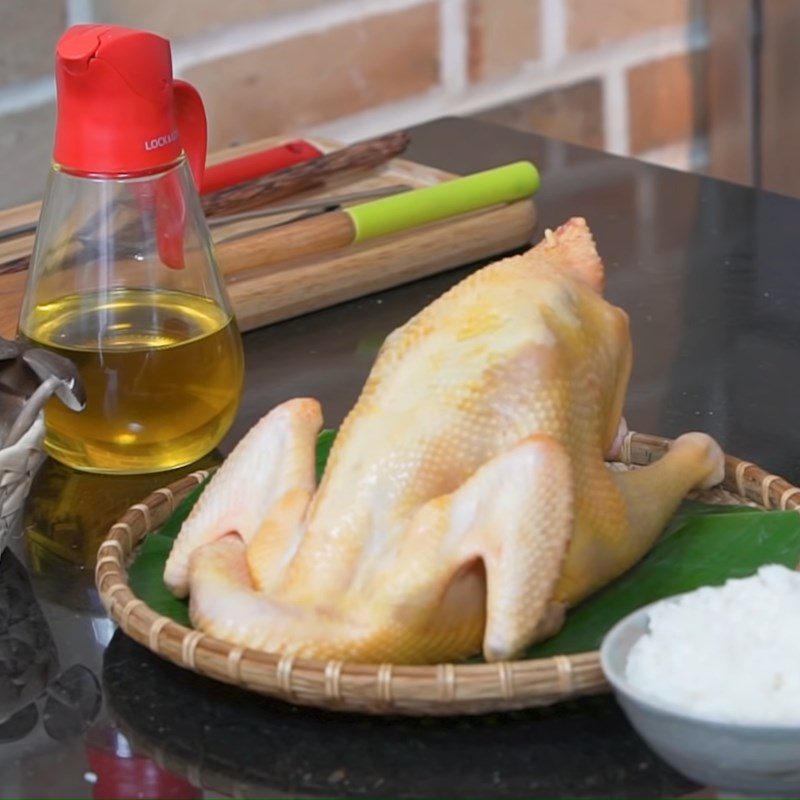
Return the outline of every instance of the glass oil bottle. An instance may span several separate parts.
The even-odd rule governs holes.
[[[20,339],[70,357],[80,369],[88,396],[85,410],[76,413],[55,402],[45,408],[46,448],[55,459],[80,470],[109,473],[140,473],[167,470],[193,462],[213,450],[231,425],[238,407],[243,378],[242,344],[227,294],[219,274],[194,178],[184,151],[194,133],[202,139],[200,169],[205,155],[205,120],[199,98],[189,85],[173,83],[168,42],[152,34],[109,26],[77,26],[64,34],[56,52],[59,111],[54,158],[43,205],[19,323]],[[192,125],[181,127],[185,109]]]

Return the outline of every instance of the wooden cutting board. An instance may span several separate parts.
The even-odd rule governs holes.
[[[240,328],[245,331],[398,285],[520,247],[529,241],[536,222],[535,207],[531,199],[491,208],[323,255],[287,261],[226,276],[224,259],[220,263]],[[397,157],[378,169],[329,182],[325,188],[293,196],[291,201],[360,191],[397,184],[405,184],[417,188],[432,185],[458,176]],[[14,335],[27,272],[0,275],[0,335],[10,337]],[[0,212],[0,231],[38,218],[40,203],[33,203]],[[264,225],[262,219],[213,227],[213,238],[221,253],[226,240]],[[208,159],[210,164],[270,147],[297,136],[262,140],[216,153]],[[26,236],[0,243],[0,262],[29,253],[33,244],[33,236]],[[337,143],[314,139],[315,144],[326,151],[340,147]],[[270,217],[270,221],[280,222],[281,217]]]

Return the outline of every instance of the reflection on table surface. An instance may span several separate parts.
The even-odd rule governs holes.
[[[681,795],[694,787],[653,755],[629,726],[609,695],[544,709],[473,717],[419,718],[358,716],[298,707],[275,701],[190,673],[155,656],[118,631],[107,649],[102,678],[104,690],[114,720],[139,749],[195,783],[234,796],[254,797],[284,793],[291,796],[446,797],[482,798],[579,796],[654,797]]]
[[[208,469],[219,464],[223,457],[215,451],[199,461],[180,469],[148,475],[114,476],[77,472],[51,459],[47,460],[35,478],[25,509],[23,522],[24,544],[31,572],[42,579],[37,582],[37,590],[77,610],[104,612],[99,604],[94,587],[94,569],[97,551],[112,524],[118,520],[126,508],[140,501],[156,489],[167,485],[198,469]]]
[[[93,573],[97,550],[109,528],[125,509],[155,490],[193,471],[218,465],[222,456],[214,454],[183,469],[155,475],[109,477],[73,471],[49,459],[36,476],[19,530],[12,532],[9,546],[0,557],[0,796],[40,796],[46,786],[49,796],[92,797],[202,797],[201,790],[158,766],[153,760],[138,754],[108,715],[100,685],[103,654],[115,630],[96,593]]]

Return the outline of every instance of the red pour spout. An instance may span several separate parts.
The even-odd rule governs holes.
[[[205,157],[205,118],[199,96],[189,99],[190,113],[186,113],[185,89],[173,82],[170,45],[167,40],[152,33],[108,25],[77,25],[67,30],[58,42],[56,50],[56,76],[58,107],[54,152],[54,160],[69,172],[106,176],[119,176],[156,171],[177,161],[183,148],[187,152],[198,186]]]

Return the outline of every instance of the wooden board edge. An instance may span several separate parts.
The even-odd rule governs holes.
[[[240,329],[246,331],[308,313],[518,249],[530,243],[537,219],[535,204],[529,199],[467,218],[448,221],[417,230],[414,234],[391,237],[357,248],[262,273],[227,285]]]

